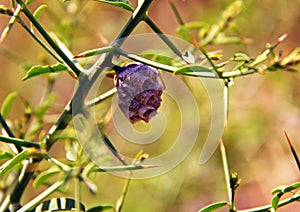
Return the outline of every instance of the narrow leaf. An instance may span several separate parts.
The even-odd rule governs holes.
[[[279,193],[273,197],[272,202],[272,207],[276,212],[278,208],[278,205],[280,198],[282,195],[282,193]]]
[[[185,25],[184,25],[186,29],[190,30],[195,29],[200,29],[204,27],[208,27],[208,24],[204,22],[188,22],[190,23],[185,23]]]
[[[134,9],[131,2],[128,0],[94,0],[96,1],[110,4],[124,9],[128,10],[132,12],[134,11]]]
[[[63,71],[67,71],[67,67],[64,65],[60,63],[55,64],[50,66],[48,65],[45,66],[37,65],[30,68],[27,72],[26,76],[23,77],[22,80],[26,80],[30,78],[44,74],[60,72]]]
[[[291,185],[290,185],[283,189],[283,193],[289,192],[294,190],[300,188],[300,182],[296,182],[298,183],[295,183]]]
[[[15,157],[8,161],[3,164],[0,168],[0,177],[4,175],[5,173],[11,169],[16,165],[22,161],[28,158],[33,152],[33,150],[27,149],[23,151],[15,156]]]
[[[228,21],[232,21],[234,19],[242,12],[244,4],[243,5],[243,1],[239,0],[234,1],[231,5],[229,5],[223,13],[222,15],[222,19],[226,21],[226,22]]]
[[[10,159],[14,157],[13,156],[12,154],[8,152],[0,151],[0,160]]]
[[[115,208],[111,205],[102,205],[104,206],[99,206],[88,209],[87,212],[100,212],[111,209],[113,209]]]
[[[4,119],[6,118],[9,111],[14,100],[17,96],[17,93],[15,92],[11,92],[5,99],[2,105],[1,109],[1,113]]]
[[[189,75],[193,75],[193,73],[198,75],[199,71],[204,76],[208,75],[207,76],[215,77],[215,75],[212,71],[212,69],[204,66],[198,65],[186,65],[181,67],[173,73],[176,74]]]
[[[189,42],[193,41],[192,40],[192,38],[186,27],[184,25],[180,25],[182,26],[179,26],[176,30],[177,33],[185,40]]]
[[[272,190],[272,195],[279,193],[283,193],[282,192],[285,188],[287,186],[278,186],[280,187],[276,187],[276,188]]]
[[[106,46],[106,47],[97,48],[97,49],[88,50],[79,54],[73,57],[76,58],[80,58],[93,56],[104,53],[112,51],[117,47],[110,46]]]
[[[40,5],[35,11],[34,14],[33,14],[36,19],[37,19],[41,16],[42,12],[46,9],[47,6],[44,4]],[[31,29],[35,28],[34,27],[32,23],[31,24]]]
[[[37,188],[45,182],[50,178],[61,171],[60,167],[54,166],[52,167],[44,172],[43,172],[36,177],[33,183],[33,187],[36,188]]]
[[[231,60],[234,61],[238,62],[249,61],[252,59],[247,55],[243,53],[236,53],[232,56]]]
[[[40,5],[35,11],[34,14],[33,14],[36,19],[38,19],[44,10],[46,9],[47,5],[43,4],[44,5]]]
[[[216,202],[218,203],[214,203],[203,208],[198,211],[201,212],[209,212],[214,211],[218,209],[227,205],[228,205],[227,202]]]

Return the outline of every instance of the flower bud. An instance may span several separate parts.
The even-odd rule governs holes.
[[[154,116],[155,116],[162,100],[161,97],[164,87],[163,83],[159,80],[160,78],[160,74],[157,69],[141,63],[136,62],[132,62],[124,66],[115,68],[116,72],[116,86],[118,93],[118,103],[121,110],[124,114],[130,121],[133,125],[136,121],[143,120],[147,123]]]

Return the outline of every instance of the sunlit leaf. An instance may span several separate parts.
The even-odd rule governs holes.
[[[193,41],[192,40],[192,38],[190,34],[185,26],[181,25],[182,26],[179,26],[176,30],[177,33],[185,40],[189,42]]]
[[[232,36],[224,36],[221,34],[220,34],[213,40],[213,44],[217,45],[230,44],[243,44],[244,42],[240,37]]]
[[[276,211],[277,211],[278,205],[280,198],[280,197],[283,195],[279,193],[273,197],[272,200],[272,208]]]
[[[226,22],[229,21],[233,20],[235,18],[242,12],[243,8],[243,1],[239,0],[234,1],[231,5],[229,5],[223,13],[222,16],[222,20],[223,18]]]
[[[50,73],[54,73],[63,71],[67,71],[67,67],[64,65],[60,63],[56,63],[58,64],[50,65],[52,66],[46,65],[45,66],[37,65],[32,67],[27,71],[26,76],[23,77],[22,80],[26,80],[33,77],[41,75]]]
[[[185,23],[185,25],[184,25],[186,29],[190,30],[195,29],[200,29],[204,27],[208,27],[208,24],[204,22],[200,22],[196,21],[198,22],[193,22]]]
[[[44,10],[45,10],[47,6],[44,4],[41,5],[35,10],[34,14],[33,14],[36,19],[38,19]]]
[[[121,8],[128,10],[132,12],[134,11],[134,9],[131,2],[128,0],[95,0],[95,1],[107,3]]]
[[[212,77],[216,75],[212,72],[212,69],[204,66],[198,65],[186,65],[181,67],[173,73],[175,74],[190,75],[191,75],[195,74],[200,76],[202,74],[204,76],[210,76]]]
[[[20,153],[18,154],[13,158],[8,161],[5,162],[0,168],[0,177],[4,175],[7,171],[11,170],[14,166],[20,163],[24,160],[31,156],[34,151],[30,149],[25,149],[27,150],[24,150]]]
[[[15,92],[11,92],[5,99],[3,102],[1,109],[1,113],[4,119],[5,118],[6,118],[13,102],[16,97],[17,97],[17,93]]]
[[[236,53],[232,56],[231,60],[238,62],[246,61],[250,61],[251,59],[249,56],[243,53]]]
[[[54,166],[49,169],[43,172],[37,176],[33,182],[33,187],[36,188],[37,188],[45,182],[50,178],[61,171],[59,167],[55,166]]]
[[[46,9],[47,6],[44,4],[40,5],[34,12],[34,14],[33,14],[36,19],[37,19],[41,16],[42,12]],[[32,23],[31,24],[31,29],[35,28],[34,27]]]
[[[37,0],[27,0],[26,3],[26,5],[28,5],[34,2],[35,1]]]
[[[226,203],[228,202],[216,202],[218,203],[214,203],[203,208],[198,211],[200,212],[211,212],[216,210],[229,204]]]
[[[172,66],[176,66],[180,65],[179,61],[176,60],[170,56],[167,56],[163,54],[155,53],[143,53],[139,56],[146,58],[155,62],[163,64]]]

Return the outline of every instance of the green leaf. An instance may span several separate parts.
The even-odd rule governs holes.
[[[177,66],[182,65],[182,61],[180,65],[180,61],[176,60],[176,58],[173,58],[173,57],[162,54],[159,54],[158,52],[156,53],[142,53],[140,56],[153,61],[159,63],[166,65],[173,66]]]
[[[200,22],[196,21],[198,22],[193,22],[185,23],[185,25],[184,25],[186,29],[190,30],[195,29],[200,29],[204,27],[208,27],[209,25],[206,23],[204,22]]]
[[[27,0],[26,5],[28,5],[34,2],[36,0]]]
[[[24,160],[31,156],[35,151],[31,149],[27,149],[18,154],[13,158],[3,164],[0,168],[0,177],[4,175],[5,173],[11,169],[16,165],[20,163]]]
[[[227,202],[216,202],[218,203],[214,203],[203,208],[198,211],[200,212],[210,212],[225,206],[226,205],[228,205]]]
[[[10,159],[14,157],[13,156],[12,154],[8,152],[0,151],[0,160]]]
[[[215,77],[215,75],[212,71],[212,69],[204,66],[198,65],[186,65],[181,67],[177,70],[174,73],[174,74],[189,75],[203,76],[204,77],[206,76]]]
[[[33,14],[36,19],[38,19],[44,10],[46,9],[47,5],[43,4],[44,5],[40,5],[35,11],[34,14]]]
[[[61,171],[61,169],[60,168],[56,166],[52,166],[52,167],[44,172],[43,172],[36,177],[33,183],[33,187],[36,188],[37,188],[45,182],[50,178]]]
[[[283,193],[281,192],[287,187],[285,186],[278,186],[280,187],[276,187],[276,188],[272,190],[272,195],[279,193]]]
[[[273,197],[272,200],[272,207],[276,212],[278,208],[278,205],[280,198],[282,195],[282,193],[279,193]]]
[[[114,206],[110,205],[104,205],[102,206],[98,206],[88,209],[87,212],[100,212],[111,209],[114,209]]]
[[[179,26],[176,30],[177,33],[185,40],[189,42],[192,42],[192,38],[187,29],[184,25],[180,25],[182,26]]]
[[[293,184],[292,184],[286,187],[281,191],[284,193],[289,192],[294,190],[300,188],[300,182],[298,182]]]
[[[213,44],[217,45],[230,44],[243,44],[244,42],[240,37],[232,36],[224,36],[223,34],[219,34],[213,41]]]
[[[41,103],[42,104],[38,106],[34,111],[35,116],[40,120],[42,120],[44,116],[44,115],[48,109],[52,106],[56,99],[56,96],[52,94],[51,94]]]
[[[128,0],[94,0],[96,1],[110,4],[115,6],[120,7],[124,9],[128,10],[132,12],[134,11],[134,9],[131,2]]]
[[[14,90],[14,92],[11,92],[5,99],[2,105],[1,109],[1,113],[4,119],[6,118],[9,111],[14,100],[17,96],[17,94]]]
[[[235,53],[231,59],[233,61],[239,62],[246,61],[250,61],[251,59],[249,56],[243,53]]]
[[[42,12],[46,9],[47,6],[44,4],[43,4],[39,6],[34,12],[33,16],[37,19],[41,16]],[[34,27],[34,26],[31,22],[31,31]]]
[[[226,21],[227,22],[228,20],[228,22],[233,20],[234,19],[242,12],[244,4],[243,5],[243,1],[239,0],[234,1],[231,5],[229,5],[223,13],[222,15],[222,19]]]
[[[23,77],[22,80],[26,80],[30,78],[44,74],[60,72],[63,71],[67,71],[67,67],[64,65],[60,63],[55,64],[50,66],[48,65],[45,66],[37,65],[30,68],[27,72],[26,76]]]

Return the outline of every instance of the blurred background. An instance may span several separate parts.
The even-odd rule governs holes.
[[[226,147],[230,170],[238,173],[242,181],[236,195],[236,209],[245,209],[270,204],[272,196],[271,191],[277,186],[290,184],[299,180],[299,172],[289,149],[284,133],[285,130],[293,142],[296,149],[300,152],[299,128],[300,124],[300,102],[299,73],[281,71],[263,74],[255,74],[237,78],[233,87],[230,88],[230,97],[228,126],[224,133],[223,139]],[[215,152],[210,160],[201,166],[198,161],[203,139],[201,136],[190,155],[174,169],[164,175],[149,179],[132,181],[124,207],[124,211],[142,211],[146,212],[159,211],[196,211],[208,204],[218,201],[227,201],[227,196],[225,182],[219,150]],[[64,3],[60,1],[43,1],[39,0],[29,6],[33,10],[42,3],[46,3],[48,7],[39,19],[46,29],[55,33],[70,49],[74,55],[87,50],[100,47],[112,41],[118,34],[130,16],[130,12],[105,4],[93,1],[74,0]],[[255,56],[260,53],[268,42],[274,43],[281,34],[287,33],[289,37],[278,47],[285,55],[300,44],[300,1],[274,0],[244,0],[245,6],[244,10],[236,22],[239,28],[236,33],[242,37],[248,38],[252,41],[246,45],[232,45],[210,46],[205,50],[210,51],[222,49],[224,54],[223,59],[227,60],[236,52],[244,52],[251,56]],[[20,26],[16,25],[12,29],[5,41],[0,44],[0,62],[1,66],[0,89],[0,103],[12,91],[16,91],[34,105],[41,104],[43,94],[46,81],[43,77],[34,78],[24,82],[21,80],[25,73],[21,66],[39,64],[50,64],[54,62],[46,53]],[[233,1],[225,0],[173,0],[185,22],[198,21],[213,23],[218,22],[223,10]],[[96,174],[91,177],[98,183],[98,191],[96,195],[91,195],[87,189],[83,189],[82,200],[88,208],[101,204],[110,204],[115,202],[121,193],[124,183],[124,179],[108,174]],[[167,0],[154,0],[148,14],[166,34],[177,36],[176,31],[178,24]],[[58,115],[72,95],[77,82],[66,73],[62,73],[57,76],[54,90],[57,100],[51,112]],[[18,100],[13,106],[13,110],[9,115],[10,120],[18,119],[23,115],[24,108]],[[28,201],[40,192],[43,188],[35,190],[29,187],[23,201]],[[300,203],[294,203],[279,209],[279,211],[300,211]],[[133,34],[152,32],[145,24],[141,23]],[[9,17],[0,15],[0,29],[4,28],[9,21]],[[10,1],[0,0],[0,4],[8,6]],[[57,154],[58,148],[52,148],[52,154]],[[52,197],[62,195],[56,192]],[[137,6],[137,1],[132,0],[133,4]]]

